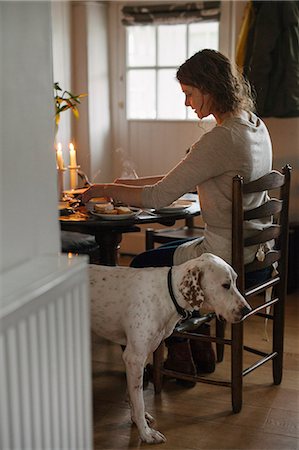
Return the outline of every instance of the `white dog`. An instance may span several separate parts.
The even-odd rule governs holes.
[[[174,267],[150,268],[111,267],[95,265],[90,265],[91,305],[91,319],[93,332],[125,347],[123,358],[126,368],[128,391],[130,400],[132,421],[136,423],[142,440],[148,443],[159,443],[167,441],[163,435],[149,426],[153,419],[145,410],[143,395],[143,372],[148,356],[157,348],[161,341],[170,335],[181,318],[182,310],[191,311],[203,306],[216,312],[217,316],[221,316],[229,322],[239,321],[251,308],[236,288],[236,274],[232,268],[219,257],[207,253],[195,259]]]

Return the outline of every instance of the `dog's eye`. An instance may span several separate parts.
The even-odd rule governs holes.
[[[229,284],[231,283],[226,283],[222,284],[222,287],[227,290],[229,290],[231,285]]]

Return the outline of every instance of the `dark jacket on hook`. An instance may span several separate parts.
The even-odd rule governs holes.
[[[262,117],[299,117],[299,1],[253,1],[253,7],[251,23],[248,31],[244,65],[244,73],[254,88],[256,95],[257,113]]]

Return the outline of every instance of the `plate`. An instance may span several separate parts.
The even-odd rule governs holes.
[[[170,212],[176,213],[182,211],[183,211],[193,205],[193,203],[192,201],[182,200],[177,200],[170,205],[162,208],[158,210],[155,211],[158,213],[172,213]]]
[[[133,217],[140,213],[143,210],[136,208],[129,208],[131,209],[131,213],[125,214],[106,214],[98,213],[94,211],[90,211],[90,213],[94,216],[101,218],[103,220],[110,220],[115,221],[128,219]]]

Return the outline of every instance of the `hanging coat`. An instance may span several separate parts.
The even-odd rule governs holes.
[[[247,34],[246,53],[244,59],[244,72],[256,92],[256,99],[257,113],[262,117],[299,117],[299,1],[252,1],[253,12],[251,23]]]

